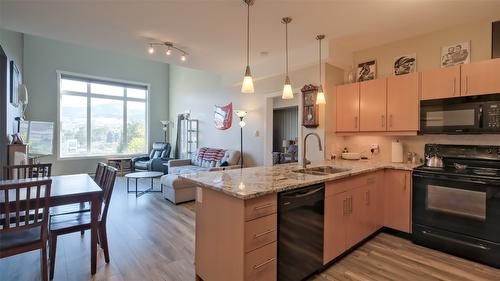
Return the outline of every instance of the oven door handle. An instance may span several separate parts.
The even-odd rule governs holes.
[[[448,177],[444,178],[433,176],[424,175],[420,174],[415,174],[414,172],[413,177],[417,177],[422,178],[433,180],[450,180],[458,182],[469,183],[485,185],[498,185],[498,182],[493,181],[486,181],[474,180],[463,178],[459,178],[448,175],[446,176]]]

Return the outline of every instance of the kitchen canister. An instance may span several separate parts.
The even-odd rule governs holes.
[[[403,147],[402,143],[398,141],[392,142],[392,162],[397,163],[402,163],[403,161]]]

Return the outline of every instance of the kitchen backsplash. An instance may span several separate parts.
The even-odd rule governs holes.
[[[347,147],[350,152],[360,152],[364,156],[380,161],[391,161],[391,145],[393,141],[399,140],[403,144],[404,158],[406,161],[407,152],[416,152],[421,159],[423,157],[424,149],[424,144],[429,143],[475,145],[500,145],[500,135],[427,135],[423,136],[406,136],[402,137],[384,136],[347,136],[342,138],[338,137],[336,139],[336,143],[328,149],[329,153],[333,153],[340,154],[343,147]],[[378,144],[380,148],[380,152],[377,154],[371,155],[370,149],[371,144]],[[338,142],[343,140],[343,145]],[[325,158],[329,158],[328,154]]]

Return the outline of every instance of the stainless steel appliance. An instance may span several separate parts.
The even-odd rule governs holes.
[[[420,129],[422,134],[466,134],[495,133],[500,133],[500,94],[465,97],[421,101],[421,124]]]
[[[279,193],[278,199],[278,280],[283,281],[296,281],[303,280],[322,268],[323,264],[323,228],[324,216],[324,183],[290,191]]]
[[[413,170],[413,185],[412,240],[416,243],[488,264],[500,268],[500,146],[433,145],[427,144],[424,149],[426,154],[432,153],[437,149],[442,157],[444,166],[440,168],[422,166]]]

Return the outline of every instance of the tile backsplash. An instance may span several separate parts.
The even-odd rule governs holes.
[[[329,143],[328,151],[340,155],[341,151],[346,146],[350,152],[360,152],[364,156],[380,161],[391,161],[391,148],[392,142],[398,140],[403,144],[404,156],[405,161],[407,152],[416,152],[420,158],[423,158],[424,149],[424,145],[428,143],[453,144],[476,145],[495,145],[500,146],[500,135],[427,135],[423,136],[404,136],[400,137],[386,136],[347,136],[342,138],[336,137],[336,143]],[[380,152],[372,156],[370,150],[372,144],[378,144],[380,148]],[[342,144],[338,143],[342,140]]]

